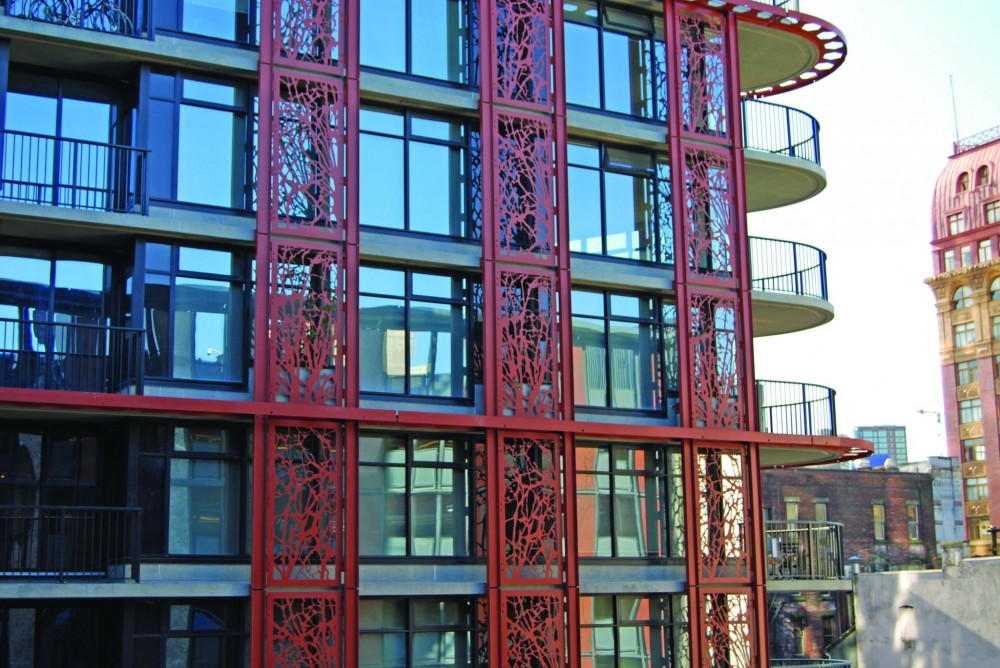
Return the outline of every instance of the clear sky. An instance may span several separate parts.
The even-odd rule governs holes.
[[[963,137],[1000,125],[1000,0],[799,0],[802,12],[827,19],[843,31],[849,51],[845,63],[833,74],[811,86],[770,99],[812,113],[820,123],[821,160],[828,177],[827,190],[811,200],[780,210],[750,214],[750,234],[814,244],[828,253],[829,295],[837,313],[832,323],[810,331],[755,340],[757,378],[819,383],[837,389],[838,432],[852,435],[854,425],[906,424],[911,460],[944,453],[943,427],[934,415],[919,415],[918,410],[942,411],[942,398],[936,318],[932,292],[922,281],[932,273],[930,250],[930,206],[934,184],[952,151],[955,129],[949,74],[953,77],[959,133]]]

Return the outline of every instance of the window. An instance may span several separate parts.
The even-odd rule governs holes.
[[[624,557],[653,558],[682,556],[684,552],[684,514],[681,457],[679,450],[658,446],[608,444],[599,446],[577,445],[577,488],[579,552],[581,557]]]
[[[984,240],[979,242],[978,251],[978,262],[985,262],[991,259],[993,255],[992,250],[992,244],[991,240]]]
[[[986,187],[989,183],[989,168],[987,165],[983,165],[978,168],[976,175],[976,187]]]
[[[479,638],[485,636],[485,631],[480,632],[475,622],[476,601],[469,599],[427,599],[423,598],[391,599],[371,599],[361,598],[359,609],[359,625],[360,629],[359,664],[360,668],[376,668],[393,667],[404,668],[453,666],[463,668],[479,665],[479,657],[485,649],[477,646]]]
[[[149,183],[151,197],[155,200],[250,211],[254,205],[254,185],[253,160],[256,138],[255,97],[246,87],[228,82],[199,79],[189,75],[152,72],[150,76],[149,104],[150,116],[149,153],[150,167]]]
[[[686,596],[681,595],[622,595],[580,596],[581,666],[594,667],[623,668],[649,666],[675,666],[688,665]]]
[[[967,502],[986,500],[988,497],[987,477],[972,477],[965,479],[965,498]]]
[[[996,355],[994,358],[994,378],[1000,378],[1000,355]]]
[[[973,265],[972,256],[972,245],[963,245],[960,249],[961,263],[963,267],[967,267]]]
[[[954,293],[952,299],[953,307],[955,310],[972,306],[972,292],[970,287],[966,286],[960,286]]]
[[[1000,339],[1000,316],[993,316],[991,320],[992,328],[992,338],[996,339]]]
[[[569,104],[646,118],[666,120],[666,59],[663,41],[654,40],[654,35],[663,35],[662,19],[608,6],[602,1],[580,0],[564,4],[566,69],[566,97]]]
[[[785,517],[788,522],[799,522],[799,505],[798,501],[785,501]]]
[[[956,267],[955,256],[955,252],[952,248],[952,250],[948,250],[943,253],[943,271],[953,271]]]
[[[874,539],[877,541],[882,541],[886,540],[885,507],[885,503],[874,503],[872,506],[873,513]]]
[[[1000,277],[993,279],[990,285],[990,300],[995,301],[1000,300]]]
[[[474,526],[480,514],[474,507],[475,473],[476,450],[484,446],[472,438],[408,435],[363,434],[360,439],[361,526],[366,528],[361,533],[360,552],[364,556],[466,557],[473,555],[476,534],[485,528]]]
[[[994,224],[1000,221],[1000,200],[990,202],[985,205],[985,216],[987,224]]]
[[[955,347],[959,347],[971,344],[976,341],[974,324],[973,322],[959,324],[954,326],[954,339],[953,344]]]
[[[985,461],[985,446],[983,437],[964,439],[961,442],[963,453],[963,462],[978,461]]]
[[[159,667],[180,665],[187,666],[216,666],[220,668],[236,668],[247,664],[244,654],[247,638],[247,611],[241,602],[224,599],[197,599],[184,601],[141,601],[135,605],[133,652],[137,664]]]
[[[959,402],[959,420],[960,424],[966,424],[980,422],[982,418],[981,411],[981,403],[980,399],[970,399],[968,400],[963,400]]]
[[[959,176],[957,181],[956,188],[956,192],[966,192],[969,188],[970,178],[968,172],[962,172]]]
[[[406,74],[466,84],[475,76],[475,68],[469,66],[476,55],[473,51],[476,38],[471,33],[469,10],[477,11],[478,3],[473,0],[361,0],[360,17],[360,61],[362,65]]]
[[[472,300],[473,280],[464,277],[373,267],[361,267],[359,316],[361,332],[360,349],[361,391],[461,399],[471,397],[470,361],[472,337],[469,311]]]
[[[966,231],[964,212],[958,212],[947,216],[949,230],[949,234],[955,235]]]
[[[582,290],[572,292],[573,327],[573,351],[577,404],[583,406],[652,410],[664,410],[664,397],[676,397],[678,392],[676,307],[654,298]],[[667,402],[668,413],[676,410],[671,402]]]
[[[991,538],[989,528],[992,526],[989,517],[968,517],[968,528],[969,540],[988,540]],[[960,526],[962,521],[958,520],[956,524]]]
[[[247,554],[246,505],[248,479],[248,441],[244,429],[205,425],[174,426],[145,423],[140,428],[138,485],[139,504],[142,508],[141,547],[144,555],[198,555],[211,556]]]
[[[173,1],[154,3],[152,7],[157,32],[178,32],[232,42],[247,44],[257,44],[258,38],[255,14],[259,11],[259,0],[177,0]]]
[[[249,293],[246,260],[242,254],[229,251],[187,247],[148,242],[139,244],[139,265],[145,267],[143,300],[147,373],[148,377],[204,381],[241,382],[245,380],[246,330],[250,328],[244,320],[245,302]]]
[[[972,360],[956,363],[956,376],[958,385],[966,385],[972,383],[978,382],[978,360]]]
[[[386,110],[362,109],[360,119],[360,170],[362,175],[359,193],[359,219],[361,224],[392,229],[464,237],[478,237],[481,225],[479,213],[470,203],[478,187],[478,178],[470,178],[474,163],[478,163],[478,132],[469,128],[465,122]]]
[[[569,215],[571,223],[569,247],[571,251],[619,258],[672,264],[674,260],[673,224],[670,205],[670,168],[665,158],[649,153],[607,147],[570,144],[568,150]]]
[[[815,520],[818,522],[828,522],[828,502],[818,502],[818,500],[815,504]]]
[[[910,541],[921,541],[920,509],[918,504],[907,504],[907,512],[909,536]]]

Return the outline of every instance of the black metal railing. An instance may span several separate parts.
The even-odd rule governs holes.
[[[91,324],[70,324],[61,322],[0,318],[0,387],[117,393],[143,394],[144,376],[143,353],[144,330]]]
[[[1,133],[3,162],[0,177],[0,200],[14,201],[82,209],[148,214],[146,191],[146,165],[148,150],[119,145],[61,138],[54,136],[5,130]]]
[[[826,253],[816,247],[789,241],[755,237],[750,237],[751,279],[752,289],[767,292],[813,297],[824,300],[828,300],[826,269]]]
[[[0,578],[53,579],[61,582],[69,579],[120,580],[131,579],[138,582],[140,574],[139,549],[139,534],[141,509],[87,506],[33,506],[1,505],[0,510],[0,557]]]
[[[844,579],[842,539],[842,524],[829,522],[806,522],[766,521],[765,526],[768,566],[768,577],[774,579]]]
[[[800,110],[785,106],[753,99],[742,100],[742,115],[744,147],[801,159],[820,165],[819,123],[813,116]]]
[[[7,15],[88,30],[134,37],[141,37],[145,31],[144,20],[149,14],[147,0],[6,0],[5,9]]]
[[[760,416],[760,431],[769,433],[819,436],[837,436],[835,408],[835,390],[819,385],[792,382],[765,380],[758,380],[756,384],[759,416]]]
[[[786,658],[784,659],[771,659],[770,664],[771,668],[782,668],[786,667],[805,668],[851,668],[852,664],[848,660],[817,658]]]

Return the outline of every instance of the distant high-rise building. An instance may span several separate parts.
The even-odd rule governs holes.
[[[874,446],[875,455],[884,454],[891,458],[895,464],[902,464],[908,462],[906,435],[906,426],[892,425],[879,425],[877,426],[861,426],[855,427],[854,436],[871,442]]]

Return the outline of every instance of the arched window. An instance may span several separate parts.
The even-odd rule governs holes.
[[[990,297],[991,301],[1000,300],[1000,277],[994,279],[990,285]]]
[[[982,165],[984,166],[979,167],[976,174],[976,187],[980,187],[988,185],[989,179],[989,167],[986,165]]]
[[[967,286],[960,286],[954,293],[952,298],[953,308],[958,309],[965,308],[971,305],[972,290]],[[998,289],[1000,289],[1000,278],[993,282],[997,285]]]
[[[966,192],[969,188],[969,184],[970,178],[968,172],[962,172],[959,176],[957,181],[956,190],[958,192]]]

